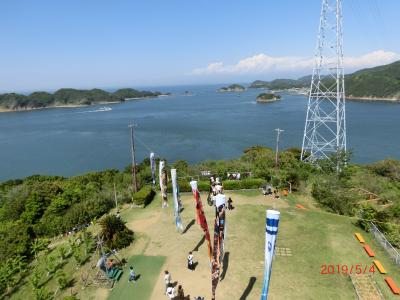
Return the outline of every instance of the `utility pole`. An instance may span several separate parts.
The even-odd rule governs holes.
[[[132,170],[131,168],[132,174],[132,182],[133,190],[136,194],[137,191],[136,170],[135,154],[134,137],[134,130],[135,124],[133,123],[127,126],[131,129],[131,146],[132,164]]]
[[[116,190],[116,186],[114,182],[114,198],[117,211],[118,211],[118,204]]]
[[[275,129],[276,133],[277,131],[276,147],[275,165],[278,169],[279,152],[279,148],[280,134],[282,132],[283,132],[285,131],[279,128]]]

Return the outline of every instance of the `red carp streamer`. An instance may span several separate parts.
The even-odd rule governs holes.
[[[211,262],[212,258],[212,249],[210,235],[208,226],[201,199],[200,198],[200,194],[197,187],[197,181],[191,181],[190,183],[196,204],[196,214],[197,222],[203,230],[206,241],[207,239],[208,249],[208,254]]]

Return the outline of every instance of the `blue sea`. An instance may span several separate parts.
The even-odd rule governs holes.
[[[217,93],[216,91],[221,85],[202,86],[157,87],[151,89],[172,93],[172,96],[149,99],[128,101],[123,103],[74,108],[61,108],[22,112],[0,113],[0,181],[36,174],[45,174],[69,176],[107,168],[122,168],[130,163],[130,132],[127,124],[135,122],[137,156],[139,161],[148,156],[150,151],[154,151],[156,155],[171,161],[182,159],[192,162],[214,159],[227,159],[240,156],[244,149],[256,144],[275,147],[276,132],[273,130],[278,127],[284,130],[281,136],[281,147],[301,147],[307,103],[307,96],[282,94],[282,101],[266,104],[256,104],[256,96],[263,91],[255,89],[250,89],[242,93]],[[346,102],[347,122],[347,137],[348,149],[353,150],[353,162],[368,163],[389,157],[400,158],[400,104],[390,103],[358,102]],[[113,110],[101,111],[103,106],[109,107]],[[184,91],[190,91],[194,95],[186,96]]]

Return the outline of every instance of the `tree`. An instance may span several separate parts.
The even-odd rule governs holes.
[[[129,230],[125,225],[125,224],[121,219],[114,215],[107,215],[101,219],[99,223],[101,227],[101,231],[100,235],[103,236],[106,246],[112,249],[116,249],[123,248],[129,245],[133,240],[133,231]]]
[[[42,276],[38,269],[36,268],[35,268],[32,273],[29,280],[34,290],[39,288],[40,284],[40,280]]]
[[[56,280],[58,284],[60,289],[62,290],[69,286],[69,285],[71,281],[67,276],[63,270],[58,270],[56,273]]]
[[[32,257],[31,246],[32,240],[34,239],[34,235],[33,231],[31,227],[22,223],[18,221],[19,222],[12,222],[2,223],[0,227],[0,261],[4,261],[8,259],[17,255],[23,256],[27,258]]]
[[[52,295],[51,294],[45,287],[40,287],[42,288],[34,289],[35,300],[48,300],[52,299]]]
[[[21,256],[17,256],[8,259],[0,265],[0,292],[5,292],[6,288],[10,289],[14,287],[21,279],[25,269],[26,265],[25,258]]]
[[[38,253],[44,250],[46,250],[49,243],[49,240],[47,239],[35,239],[33,243],[31,245],[31,252],[36,259]]]
[[[68,251],[66,247],[64,246],[60,246],[58,249],[58,253],[60,261],[61,264],[68,256]]]

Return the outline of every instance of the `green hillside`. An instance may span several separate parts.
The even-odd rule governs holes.
[[[391,64],[361,70],[345,76],[346,94],[351,97],[391,98],[400,99],[400,60]]]
[[[398,61],[393,63],[386,65],[360,70],[345,76],[345,80],[346,96],[349,98],[365,98],[372,99],[377,98],[393,100],[400,100],[400,61]],[[311,81],[311,76],[307,75],[296,80],[290,79],[276,79],[272,81],[265,81],[257,80],[250,84],[250,88],[286,89],[295,88],[309,88]],[[326,84],[329,79],[324,79]]]

